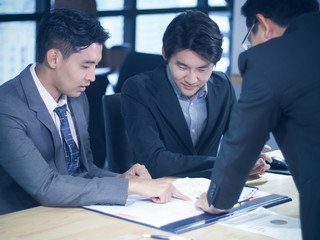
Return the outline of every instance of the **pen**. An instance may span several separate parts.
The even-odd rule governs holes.
[[[179,236],[171,236],[157,235],[143,234],[143,237],[145,237],[157,239],[172,240],[192,240],[190,239]]]

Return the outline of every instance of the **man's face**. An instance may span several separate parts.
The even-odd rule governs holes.
[[[213,70],[214,64],[205,59],[193,51],[187,49],[179,51],[172,55],[168,62],[170,72],[174,81],[178,87],[181,92],[186,96],[192,97],[197,93],[199,89],[205,85],[209,79]]]
[[[54,86],[56,90],[58,98],[63,94],[72,97],[76,97],[80,96],[81,92],[84,92],[87,87],[95,80],[95,68],[101,58],[102,54],[102,45],[94,43],[87,48],[77,53],[71,54],[67,59],[63,59],[61,55],[60,60],[57,65],[56,73],[54,82]]]

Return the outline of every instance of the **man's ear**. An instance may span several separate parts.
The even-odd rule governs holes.
[[[58,59],[59,51],[56,49],[49,49],[47,52],[46,57],[48,64],[50,68],[56,68],[56,67],[58,63]]]
[[[166,55],[165,54],[164,47],[162,47],[162,55],[164,60],[167,61]]]
[[[258,20],[262,29],[264,32],[263,37],[267,40],[271,39],[271,38],[275,37],[275,24],[271,19],[267,18],[261,14],[257,14],[256,17]]]

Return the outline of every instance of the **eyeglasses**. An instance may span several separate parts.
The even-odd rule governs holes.
[[[255,22],[250,28],[245,36],[244,40],[242,41],[242,45],[245,50],[247,50],[252,47],[252,45],[250,41],[249,40],[249,36],[252,31],[252,30],[256,24]]]

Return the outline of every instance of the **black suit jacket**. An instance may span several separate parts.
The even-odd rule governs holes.
[[[214,72],[208,82],[207,107],[208,116],[206,126],[201,135],[196,146],[193,145],[189,130],[176,95],[166,75],[166,63],[162,63],[159,67],[152,71],[140,74],[128,79],[123,86],[122,91],[121,103],[122,111],[127,132],[132,145],[136,160],[138,162],[146,165],[151,174],[155,178],[165,176],[195,176],[210,177],[211,172],[220,141],[221,137],[226,130],[228,122],[230,111],[235,100],[235,96],[233,88],[229,80],[226,75],[220,72]]]
[[[228,132],[225,135],[218,158],[213,172],[211,186],[208,192],[208,201],[218,208],[231,208],[236,201],[252,167],[263,146],[272,132],[287,161],[300,195],[302,230],[305,239],[316,239],[320,234],[320,176],[319,172],[320,166],[320,21],[320,13],[303,15],[297,18],[292,22],[282,37],[276,38],[256,46],[240,55],[239,60],[239,66],[243,79],[242,91],[239,100],[232,113]]]

